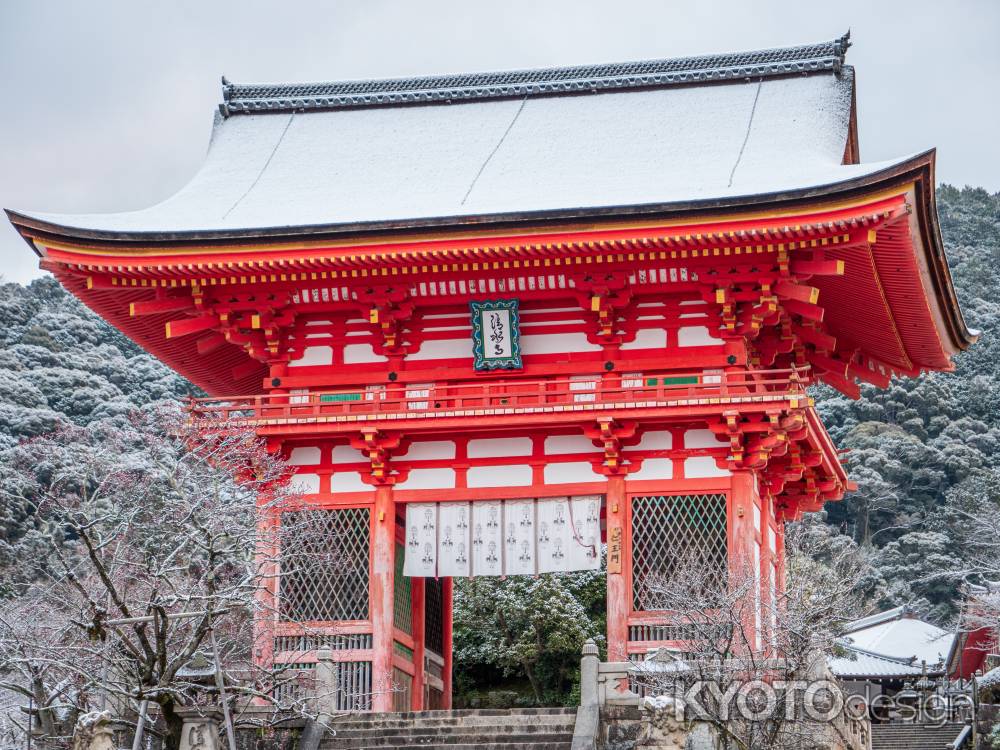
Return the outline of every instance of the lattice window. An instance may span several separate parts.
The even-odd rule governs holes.
[[[312,510],[286,513],[282,515],[282,569],[280,580],[281,617],[283,621],[331,621],[368,619],[369,612],[369,508],[350,508],[329,510]]]
[[[659,496],[635,497],[632,501],[631,531],[633,607],[638,611],[654,611],[658,608],[649,584],[656,578],[670,578],[682,560],[692,560],[714,575],[709,577],[720,587],[726,584],[728,572],[726,496],[722,494]]]
[[[333,650],[364,650],[372,648],[372,633],[344,634],[303,634],[276,636],[273,641],[275,652],[301,651],[310,651],[322,648]]]
[[[395,547],[394,574],[394,603],[393,618],[394,626],[412,636],[412,589],[411,578],[404,575],[404,559],[405,551],[403,545],[397,543]]]
[[[413,677],[405,672],[393,666],[392,679],[394,691],[393,694],[393,711],[398,712],[410,711],[412,707],[412,697]]]
[[[333,707],[339,711],[370,711],[372,707],[372,671],[371,662],[335,662],[334,669]]]
[[[439,655],[443,655],[443,584],[439,579],[425,578],[425,646]]]

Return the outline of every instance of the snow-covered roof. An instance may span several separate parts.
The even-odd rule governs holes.
[[[908,660],[889,658],[883,655],[863,650],[845,646],[843,655],[828,656],[828,665],[833,674],[842,678],[867,678],[871,677],[890,678],[901,678],[918,677],[924,673],[920,664],[915,664]]]
[[[894,619],[882,620],[858,629],[849,628],[844,640],[852,646],[874,653],[897,659],[914,659],[916,664],[926,662],[929,667],[945,662],[951,651],[955,634],[934,625],[912,617],[905,616],[905,610],[901,609],[891,611],[895,614]]]
[[[843,633],[850,633],[887,622],[896,620],[907,614],[907,607],[904,605],[892,609],[877,613],[849,622],[844,629]]]
[[[125,213],[72,215],[14,212],[18,222],[59,229],[62,235],[114,239],[189,239],[357,231],[538,218],[627,213],[731,205],[833,190],[907,163],[843,164],[853,129],[854,70],[844,64],[845,38],[833,42],[757,52],[609,65],[385,81],[325,84],[225,85],[225,99],[203,167],[180,192],[151,208]]]
[[[980,689],[997,687],[1000,683],[1000,667],[995,667],[976,679],[977,684]]]

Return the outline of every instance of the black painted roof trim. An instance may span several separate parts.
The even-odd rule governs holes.
[[[658,60],[540,69],[392,79],[298,84],[234,84],[223,78],[223,100],[219,109],[224,116],[245,113],[334,109],[453,102],[644,88],[767,77],[776,77],[826,71],[840,73],[849,43],[850,32],[838,39],[822,43],[754,51]]]

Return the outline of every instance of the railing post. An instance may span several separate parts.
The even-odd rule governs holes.
[[[321,722],[325,721],[336,713],[335,673],[335,667],[331,650],[327,648],[322,648],[316,651],[317,662],[316,667],[315,688],[315,710]]]
[[[599,651],[594,639],[588,639],[583,646],[581,662],[581,706],[597,705],[599,701],[598,694],[598,677]]]
[[[588,639],[582,648],[581,669],[581,704],[577,713],[571,746],[572,750],[596,750],[600,725],[600,711],[598,685],[599,663],[598,648],[593,639]]]

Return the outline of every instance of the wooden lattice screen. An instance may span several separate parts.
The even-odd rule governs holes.
[[[405,550],[402,544],[396,543],[395,548],[395,566],[393,600],[394,609],[393,614],[394,626],[403,632],[412,635],[412,587],[411,578],[403,575]]]
[[[343,509],[298,511],[282,514],[282,554],[279,592],[281,617],[283,621],[301,622],[363,620],[369,617],[369,508],[347,508]]]
[[[443,590],[441,580],[428,577],[425,581],[425,646],[438,655],[443,655]]]
[[[657,578],[670,578],[682,560],[693,560],[711,573],[710,580],[720,587],[726,584],[728,570],[726,495],[722,494],[633,497],[631,507],[631,535],[633,608],[637,611],[654,611],[658,609],[650,583]]]

